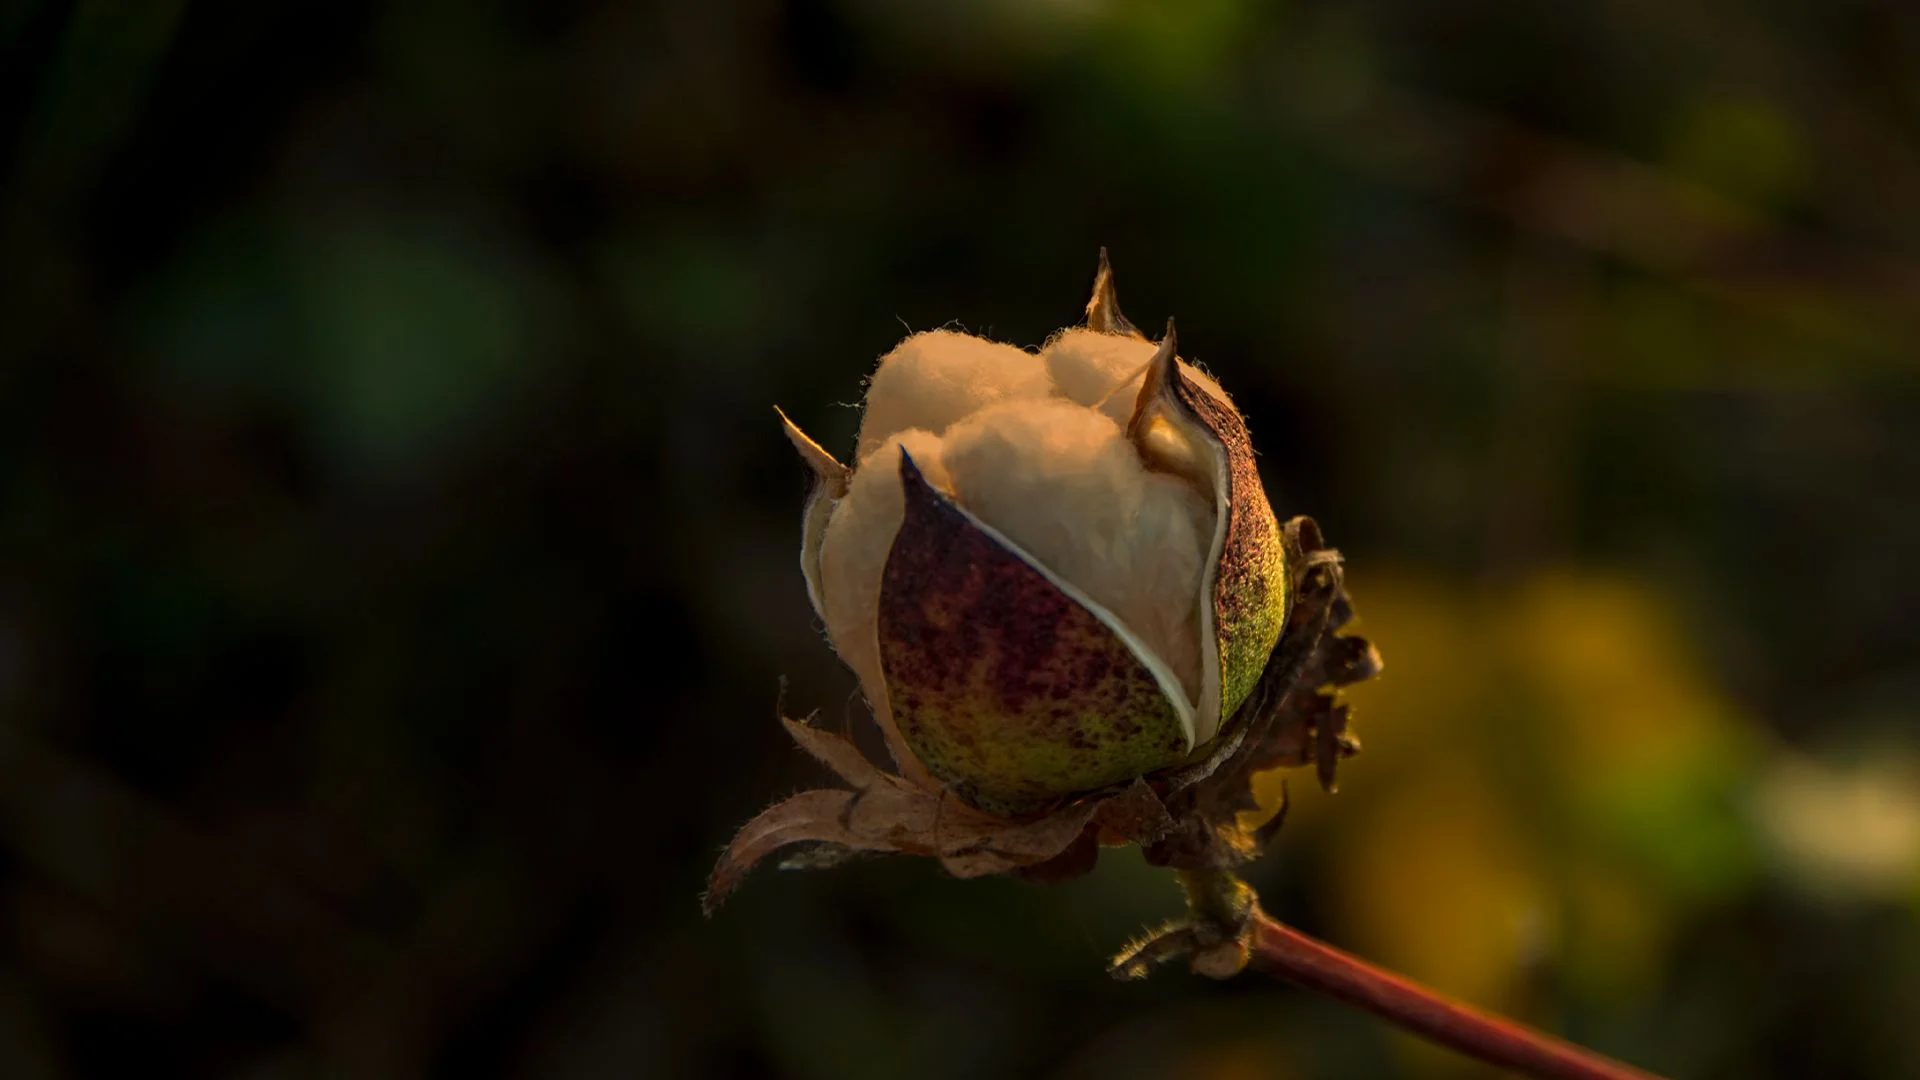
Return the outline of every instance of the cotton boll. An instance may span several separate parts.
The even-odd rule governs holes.
[[[832,646],[855,673],[883,728],[891,732],[892,724],[877,645],[877,612],[882,576],[891,547],[905,512],[898,462],[902,447],[934,488],[950,490],[950,480],[942,462],[942,438],[926,430],[909,429],[887,437],[866,465],[852,474],[848,490],[835,507],[822,541],[820,578],[825,621]]]
[[[988,408],[950,429],[943,443],[943,460],[957,501],[1053,573],[1071,583],[1133,631],[1179,678],[1190,700],[1197,699],[1202,675],[1197,626],[1200,580],[1213,529],[1211,506],[1195,489],[1176,478],[1149,473],[1117,423],[1099,412],[1057,398],[1045,401],[1012,402]]]
[[[883,359],[869,385],[857,455],[845,465],[782,416],[784,430],[815,479],[801,516],[800,561],[810,596],[841,656],[858,675],[898,771],[892,774],[831,728],[787,720],[790,736],[844,782],[778,802],[746,823],[715,866],[704,901],[709,912],[755,863],[786,844],[818,842],[829,856],[851,850],[935,855],[955,877],[1033,871],[1036,878],[1083,871],[1098,846],[1129,840],[1176,869],[1215,872],[1257,851],[1266,831],[1236,817],[1252,767],[1273,765],[1273,740],[1239,737],[1289,723],[1281,708],[1295,690],[1327,693],[1378,668],[1371,645],[1355,637],[1288,643],[1336,659],[1283,686],[1273,660],[1288,618],[1291,559],[1336,557],[1309,522],[1287,534],[1266,497],[1245,422],[1211,380],[1177,363],[1172,323],[1158,348],[1140,338],[1118,308],[1112,272],[1103,250],[1083,329],[1060,332],[1037,354],[948,333],[914,335]],[[1355,748],[1336,726],[1320,725],[1321,780]],[[1195,961],[1195,970],[1225,978],[1246,959],[1231,940]],[[1180,942],[1178,925],[1127,952],[1126,974]]]
[[[967,415],[1000,401],[1045,398],[1053,392],[1045,366],[1037,357],[1013,346],[942,329],[909,336],[882,359],[868,386],[856,460],[862,463],[892,435],[910,429],[921,429],[938,435]]]

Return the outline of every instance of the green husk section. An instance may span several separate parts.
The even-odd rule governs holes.
[[[929,772],[968,803],[1003,815],[1030,813],[1068,796],[1121,782],[1184,760],[1192,747],[1190,720],[1184,720],[1143,658],[1107,622],[933,488],[903,452],[900,469],[906,508],[883,574],[878,615],[880,656],[893,714],[903,737]]]
[[[1199,601],[1204,628],[1213,639],[1215,650],[1203,657],[1204,681],[1195,726],[1202,743],[1212,739],[1253,690],[1284,625],[1289,597],[1282,535],[1262,487],[1245,422],[1230,404],[1199,386],[1179,360],[1172,320],[1146,372],[1127,432],[1150,465],[1186,477],[1210,490],[1216,504],[1215,532]],[[1161,422],[1172,425],[1187,447],[1174,450],[1152,433]]]
[[[1252,691],[1285,624],[1288,596],[1285,555],[1278,523],[1265,494],[1247,428],[1239,413],[1185,376],[1175,364],[1168,385],[1184,412],[1207,431],[1223,456],[1217,473],[1225,478],[1225,489],[1216,493],[1216,505],[1225,533],[1214,569],[1212,596],[1221,667],[1220,719],[1222,726]]]

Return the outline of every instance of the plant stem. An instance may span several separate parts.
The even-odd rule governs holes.
[[[1481,1061],[1543,1080],[1658,1080],[1650,1074],[1510,1020],[1482,1012],[1323,943],[1256,911],[1253,918],[1250,962],[1254,967],[1374,1014],[1412,1032]]]

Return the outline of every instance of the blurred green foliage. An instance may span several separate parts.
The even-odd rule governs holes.
[[[1294,818],[1257,880],[1275,913],[1377,960],[1659,1071],[1688,1077],[1920,1076],[1920,365],[1920,16],[1888,0],[1566,4],[1068,0],[445,3],[22,0],[0,18],[0,1076],[1312,1077],[1473,1074],[1471,1067],[1328,1003],[1261,981],[1109,983],[1103,956],[1179,904],[1167,878],[1124,850],[1065,887],[953,881],[903,859],[808,876],[764,871],[711,923],[697,916],[701,878],[730,829],[778,795],[823,780],[772,723],[776,706],[862,729],[852,683],[820,640],[794,562],[803,481],[768,407],[778,402],[832,448],[850,446],[861,377],[903,332],[955,323],[1027,346],[1078,315],[1099,245],[1113,249],[1125,308],[1143,326],[1177,313],[1183,345],[1220,376],[1249,416],[1279,512],[1313,514],[1349,556],[1349,585],[1387,671],[1353,694],[1366,747],[1331,798],[1294,782]]]

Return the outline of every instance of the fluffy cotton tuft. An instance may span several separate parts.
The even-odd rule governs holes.
[[[1036,356],[1010,345],[950,331],[940,330],[911,335],[883,358],[869,383],[855,461],[863,462],[895,433],[917,428],[939,435],[957,421],[989,405],[1008,400],[1047,398],[1054,390],[1043,363]]]
[[[1077,328],[1058,333],[1042,350],[1041,357],[1058,392],[1076,403],[1095,407],[1124,428],[1132,414],[1149,363],[1158,345],[1140,338]],[[1232,404],[1224,389],[1208,374],[1183,361],[1180,368],[1186,376],[1222,403]]]
[[[1201,697],[1200,593],[1215,522],[1211,497],[1189,479],[1148,468],[1124,432],[1153,346],[1138,339],[1079,330],[1060,335],[1038,357],[1014,347],[950,332],[914,334],[884,358],[870,384],[851,489],[835,508],[823,541],[821,572],[825,619],[835,647],[855,671],[884,724],[892,724],[876,644],[880,579],[904,510],[897,463],[903,445],[930,483],[1115,617],[1177,676],[1191,704]]]
[[[1145,369],[1156,350],[1155,344],[1136,337],[1072,328],[1054,337],[1040,354],[1059,393],[1080,405],[1098,408],[1123,429],[1131,415]]]

